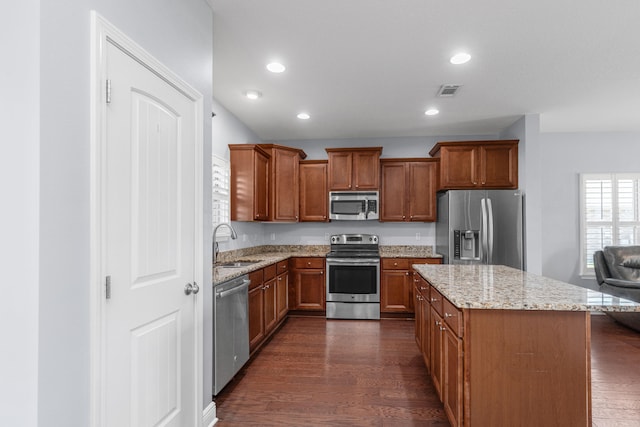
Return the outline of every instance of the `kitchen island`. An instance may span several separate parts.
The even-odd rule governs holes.
[[[416,339],[452,425],[479,426],[591,426],[590,311],[640,312],[639,304],[504,266],[413,265],[420,276],[415,280],[416,308]]]

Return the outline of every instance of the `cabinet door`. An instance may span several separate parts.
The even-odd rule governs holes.
[[[443,385],[444,389],[442,396],[445,411],[452,426],[458,426],[462,425],[462,404],[463,400],[462,393],[463,384],[462,371],[462,342],[447,326],[443,334],[443,355],[442,360],[444,364],[443,371]]]
[[[352,190],[352,171],[353,157],[352,152],[347,152],[340,151],[336,152],[328,152],[328,186],[330,191],[337,190]]]
[[[298,220],[298,188],[299,176],[298,171],[299,155],[297,151],[281,149],[272,149],[272,161],[273,191],[271,195],[273,202],[272,220],[294,222]]]
[[[254,219],[256,220],[265,221],[269,219],[269,190],[270,176],[269,159],[260,152],[255,152],[255,159],[254,192],[253,196],[254,204]]]
[[[262,285],[261,285],[249,291],[248,298],[249,326],[249,333],[250,351],[252,351],[261,343],[265,336],[264,319],[264,313],[263,292]]]
[[[276,302],[276,280],[275,278],[265,282],[263,289],[264,297],[264,313],[265,333],[268,334],[272,330],[275,325],[277,321]]]
[[[277,322],[283,319],[286,315],[288,311],[288,273],[286,272],[279,275],[276,280],[276,306]]]
[[[420,221],[424,222],[431,221],[436,221],[437,215],[436,195],[438,188],[438,170],[439,166],[438,162],[410,162],[408,165],[408,205],[407,216],[409,221]]]
[[[428,371],[431,372],[431,338],[430,334],[431,312],[430,306],[428,302],[428,286],[425,281],[420,287],[422,298],[421,311],[422,309],[422,340],[421,338],[422,346],[422,353],[424,361]]]
[[[295,310],[310,310],[314,311],[318,310],[322,311],[326,309],[325,302],[326,297],[325,290],[325,278],[323,270],[312,269],[294,270],[294,280],[296,301]]]
[[[479,170],[478,147],[471,145],[462,145],[460,146],[447,146],[441,148],[440,181],[440,188],[444,189],[455,188],[472,188],[480,186],[478,176]]]
[[[328,221],[328,211],[327,162],[320,162],[316,163],[300,163],[299,175],[300,177],[299,189],[300,197],[300,221],[314,221],[323,222]]]
[[[353,180],[354,190],[378,190],[379,186],[379,175],[380,171],[379,166],[380,151],[363,151],[361,152],[357,151],[353,153]]]
[[[431,308],[431,320],[429,325],[430,333],[430,349],[431,373],[432,381],[440,399],[442,400],[443,368],[443,323],[442,319],[435,309]]]
[[[481,173],[480,180],[482,186],[488,188],[511,188],[516,189],[518,186],[518,157],[517,144],[503,144],[499,145],[487,145],[481,146],[479,151],[481,168]]]
[[[387,270],[381,272],[381,312],[400,312],[405,313],[410,312],[410,297],[411,293],[409,275],[409,270]]]
[[[404,221],[406,218],[405,214],[407,202],[407,194],[405,190],[406,175],[405,162],[385,162],[381,164],[381,174],[382,180],[381,184],[380,221]]]
[[[417,284],[415,284],[414,289],[414,294],[415,298],[414,302],[415,312],[415,329],[414,331],[416,344],[422,353],[423,345],[422,341],[423,339],[423,330],[424,326],[423,321],[422,306],[423,302],[422,299],[422,295]]]

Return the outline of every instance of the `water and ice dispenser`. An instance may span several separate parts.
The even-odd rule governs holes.
[[[480,260],[479,239],[479,230],[454,230],[454,259],[459,260]]]

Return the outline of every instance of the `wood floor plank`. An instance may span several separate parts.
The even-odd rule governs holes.
[[[327,320],[322,318],[298,318],[292,317],[215,399],[220,426],[376,426],[385,427],[408,426],[440,427],[449,425],[414,340],[414,322],[403,320],[362,321]],[[608,316],[592,315],[592,399],[594,427],[640,427],[640,334],[615,323]]]

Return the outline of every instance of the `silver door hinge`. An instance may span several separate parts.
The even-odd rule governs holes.
[[[111,81],[112,80],[108,79],[106,81],[106,102],[108,105],[111,101]]]
[[[106,276],[105,285],[105,295],[106,299],[110,299],[111,297],[111,278],[110,276]]]

